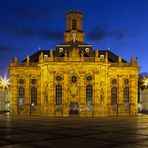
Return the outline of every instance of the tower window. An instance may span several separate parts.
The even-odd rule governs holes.
[[[76,20],[74,18],[72,21],[72,29],[75,30],[76,28]]]

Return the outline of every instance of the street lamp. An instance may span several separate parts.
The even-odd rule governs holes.
[[[8,111],[9,109],[9,104],[10,106],[8,98],[6,101],[6,99],[5,89],[8,90],[9,88],[9,83],[10,85],[9,80],[9,78],[8,80],[5,74],[4,78],[0,76],[0,88],[2,88],[2,93],[3,93],[2,97],[3,95],[2,99],[4,100],[5,104],[4,103],[5,108],[4,106],[5,110],[7,108]],[[7,106],[7,107],[6,108],[6,106]]]
[[[143,84],[142,84],[147,90],[148,86],[148,77],[144,77],[142,81]]]

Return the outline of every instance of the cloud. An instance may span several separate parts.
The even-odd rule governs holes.
[[[20,27],[12,26],[14,27],[10,26],[12,27],[8,27],[8,31],[14,36],[19,37],[37,37],[48,40],[59,40],[63,38],[63,32],[61,31],[46,29],[40,29],[36,30],[32,28],[26,27]]]
[[[16,6],[15,8],[14,6],[14,14],[21,19],[34,20],[32,21],[36,20],[39,20],[48,18],[52,14],[51,11],[52,8],[49,8],[49,5],[47,5],[38,1],[34,3],[36,3],[36,4],[28,2],[19,4],[19,2]]]
[[[98,27],[94,27],[88,34],[88,37],[92,40],[102,40],[106,38],[113,38],[119,40],[123,38],[124,38],[125,35],[124,34],[121,30],[116,29],[112,30],[109,30],[104,27],[100,26],[96,26]]]
[[[22,37],[27,37],[35,35],[34,34],[34,33],[33,29],[32,29],[28,27],[18,27],[14,26],[16,27],[12,26],[7,28],[9,29],[8,30],[12,35]]]
[[[46,30],[40,30],[38,33],[39,36],[45,39],[54,40],[59,40],[63,38],[63,32],[61,31],[54,31],[48,30],[44,29]]]
[[[11,47],[7,46],[0,46],[0,51],[1,53],[5,53],[13,51],[18,51],[18,49],[16,48]]]

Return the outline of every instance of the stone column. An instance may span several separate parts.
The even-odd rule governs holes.
[[[64,80],[63,85],[63,95],[64,93],[63,98],[62,104],[63,108],[63,117],[65,117],[69,116],[69,103],[70,105],[69,98],[69,71],[64,71],[64,78],[63,82]]]
[[[48,103],[49,102],[48,116],[55,116],[55,93],[54,78],[55,72],[50,70],[49,72],[49,76],[47,77],[49,77],[48,92],[49,96],[48,94],[49,97]]]
[[[48,109],[50,105],[49,104],[49,96],[50,98],[49,94],[50,96],[49,91],[50,83],[49,81],[50,75],[48,71],[48,67],[47,66],[43,66],[41,72],[41,111],[43,116],[48,116]]]
[[[80,76],[80,78],[79,83],[80,81],[79,86],[79,110],[80,116],[84,117],[86,113],[86,100],[85,87],[86,87],[84,83],[84,72],[79,72]]]
[[[118,88],[117,96],[118,100],[117,98],[117,115],[123,115],[124,114],[124,110],[123,97],[123,76],[122,75],[118,75],[118,86],[117,90]]]
[[[31,96],[30,91],[31,93],[30,88],[31,90],[30,85],[30,75],[26,75],[25,86],[25,101],[23,115],[31,115],[31,107],[30,109],[31,105]]]
[[[100,100],[99,102],[100,98],[100,88],[99,90],[100,86],[100,80],[99,77],[100,77],[99,73],[100,75],[99,71],[95,71],[94,74],[94,81],[93,85],[94,83],[93,88],[93,100],[94,98],[93,103],[93,116],[95,117],[99,117],[100,115]]]
[[[106,114],[109,115],[113,114],[112,113],[111,99],[111,86],[112,88],[111,83],[111,79],[112,75],[108,74],[107,77],[107,87],[106,85],[107,89],[107,95],[105,100],[106,104],[106,109],[107,107],[106,111]]]
[[[104,77],[104,86],[103,84],[104,91],[102,95],[103,95],[103,115],[101,116],[106,116],[108,111],[107,106],[108,101],[107,103],[108,99],[107,101],[108,97],[108,87],[110,84],[108,80],[108,72],[107,68],[109,67],[106,66],[104,70],[104,75],[103,73]]]
[[[17,75],[13,74],[10,74],[10,84],[11,82],[10,89],[10,114],[16,116],[14,115],[18,115],[18,96],[17,91],[18,93],[18,89],[17,82],[18,84],[17,79]]]
[[[138,112],[138,76],[136,75],[131,75],[130,78],[130,93],[129,108],[129,115],[136,115]]]

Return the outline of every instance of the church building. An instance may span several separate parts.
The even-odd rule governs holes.
[[[91,44],[84,43],[84,33],[82,27],[82,12],[78,11],[68,11],[66,14],[66,30],[64,33],[64,42],[56,45],[55,49],[45,50],[40,50],[32,55],[26,57],[23,61],[19,62],[16,56],[11,60],[9,68],[10,74],[10,96],[11,94],[10,103],[10,111],[11,115],[26,115],[30,116],[35,115],[53,117],[65,117],[72,116],[89,117],[112,116],[124,115],[128,116],[137,114],[138,110],[138,74],[139,68],[138,63],[138,59],[132,56],[129,63],[109,50],[94,50]]]

